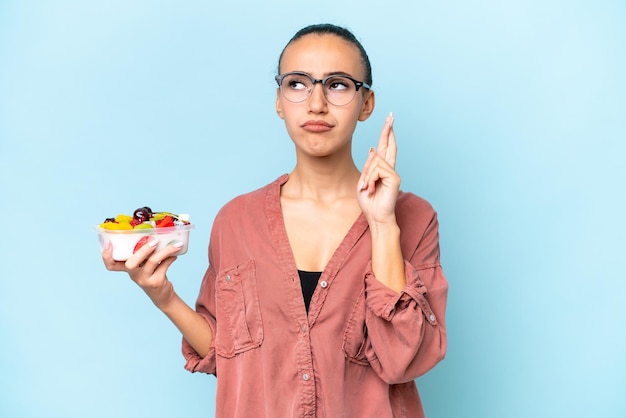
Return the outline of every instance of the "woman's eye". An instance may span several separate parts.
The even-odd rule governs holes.
[[[306,89],[306,86],[304,82],[299,80],[289,80],[288,85],[290,89],[299,90]]]
[[[327,82],[327,88],[332,91],[337,91],[346,90],[350,88],[350,82],[349,80],[339,79],[332,79]]]

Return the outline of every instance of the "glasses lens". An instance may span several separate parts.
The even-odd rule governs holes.
[[[325,80],[323,87],[325,96],[329,103],[337,106],[341,106],[349,104],[355,96],[357,91],[355,83],[349,77],[339,76],[332,76]],[[313,88],[313,82],[310,77],[305,74],[295,73],[289,73],[283,77],[280,87],[284,97],[291,102],[298,103],[306,101]]]
[[[307,76],[300,74],[288,74],[283,79],[281,85],[281,91],[287,100],[298,103],[306,100],[312,87],[312,82]]]
[[[356,86],[352,80],[346,77],[340,76],[329,77],[324,84],[324,90],[328,101],[333,104],[339,106],[346,105],[352,101],[356,93]]]

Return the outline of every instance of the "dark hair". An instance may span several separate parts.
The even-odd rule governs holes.
[[[285,51],[287,47],[297,40],[307,35],[311,34],[324,35],[328,34],[337,36],[352,44],[358,48],[360,53],[363,66],[365,70],[365,82],[370,85],[372,85],[372,74],[371,65],[367,53],[362,45],[352,32],[345,28],[331,24],[325,23],[327,24],[315,24],[304,27],[297,32],[295,34],[284,47],[280,55],[278,63],[278,73],[280,73],[280,64]]]

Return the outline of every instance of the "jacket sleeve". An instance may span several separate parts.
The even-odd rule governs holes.
[[[213,312],[215,312],[215,280],[216,276],[215,271],[210,264],[204,276],[196,303],[196,311],[207,320],[213,334],[213,340],[208,354],[203,359],[183,337],[182,342],[182,352],[186,362],[184,368],[191,372],[202,372],[216,375],[216,355],[215,348],[216,320]]]
[[[431,369],[445,357],[447,342],[445,326],[445,314],[448,285],[440,264],[438,228],[437,217],[435,211],[416,245],[408,246],[402,245],[405,258],[405,271],[407,284],[399,294],[381,283],[373,274],[370,261],[365,273],[365,291],[367,340],[365,354],[371,366],[384,381],[390,384],[404,383],[413,380]]]

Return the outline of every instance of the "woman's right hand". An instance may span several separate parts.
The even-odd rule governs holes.
[[[117,261],[112,258],[112,247],[110,243],[102,252],[102,259],[107,269],[111,271],[123,271],[127,272],[132,280],[149,296],[152,301],[159,309],[164,310],[169,302],[173,300],[175,295],[173,287],[166,274],[169,267],[176,259],[175,254],[182,248],[182,242],[178,242],[167,246],[155,252],[155,249],[159,242],[157,238],[154,238],[125,261]]]

